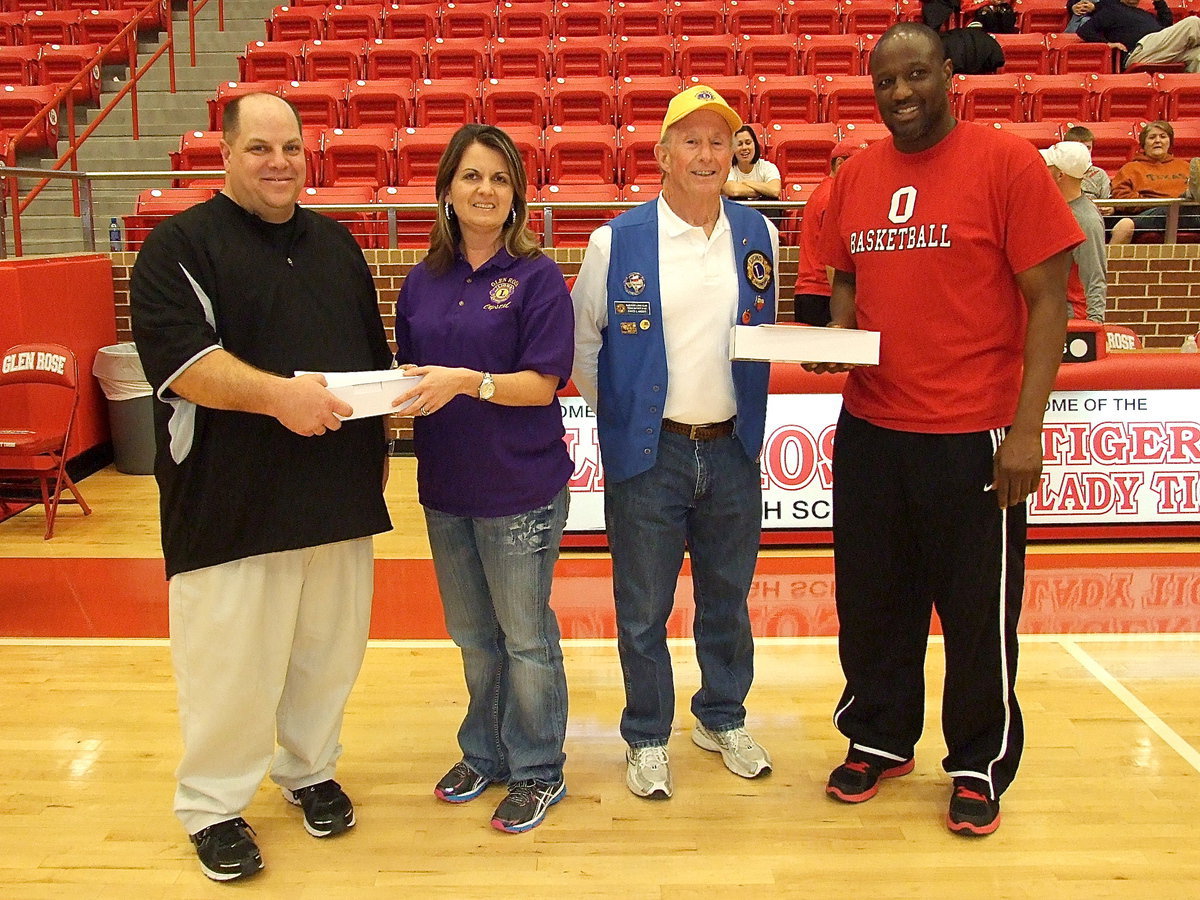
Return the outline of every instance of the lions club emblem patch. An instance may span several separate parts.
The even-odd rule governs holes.
[[[744,269],[747,279],[756,291],[763,291],[771,282],[773,271],[772,264],[768,256],[761,251],[755,250],[747,254],[744,261]]]
[[[492,309],[502,309],[508,306],[519,283],[515,278],[499,278],[491,284],[489,292],[489,302],[485,308]]]
[[[638,272],[631,272],[626,277],[624,281],[624,288],[627,293],[633,296],[639,296],[644,290],[646,285],[645,276]]]

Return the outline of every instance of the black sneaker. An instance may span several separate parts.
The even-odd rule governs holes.
[[[866,759],[847,757],[846,761],[830,774],[826,788],[826,793],[837,800],[848,803],[859,803],[870,799],[878,792],[880,779],[902,776],[912,772],[915,764],[912,758],[887,767],[880,766]]]
[[[356,824],[353,804],[336,781],[327,780],[323,782],[291,791],[283,787],[282,792],[285,800],[304,809],[304,828],[314,837],[323,838],[346,831]]]
[[[208,878],[218,881],[227,881],[252,876],[264,868],[259,849],[252,836],[254,832],[245,820],[239,817],[221,822],[205,828],[189,836],[196,849],[202,871]]]
[[[565,782],[561,777],[555,782],[534,780],[517,782],[510,785],[508,796],[500,803],[495,812],[491,823],[495,828],[510,833],[519,833],[527,831],[539,825],[543,820],[549,807],[560,801],[566,795]]]
[[[435,796],[444,801],[451,803],[463,803],[479,797],[493,781],[489,778],[475,771],[464,760],[455,764],[437,784],[434,789]]]
[[[992,799],[974,789],[970,781],[955,779],[946,819],[949,830],[955,833],[971,836],[982,836],[990,834],[997,830],[1001,822],[999,799]]]

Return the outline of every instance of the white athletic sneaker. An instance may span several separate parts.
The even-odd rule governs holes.
[[[698,722],[692,733],[693,743],[706,750],[720,753],[726,767],[735,774],[745,778],[754,778],[771,772],[772,764],[769,753],[751,737],[744,727],[714,732],[709,730]]]
[[[660,745],[632,748],[627,749],[627,769],[626,780],[628,788],[637,796],[654,799],[669,799],[672,795],[672,783],[666,746]]]

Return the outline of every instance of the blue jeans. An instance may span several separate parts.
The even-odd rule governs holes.
[[[693,628],[702,685],[691,700],[692,712],[706,728],[717,731],[742,726],[745,719],[744,701],[753,680],[753,643],[746,601],[758,555],[761,527],[761,496],[759,468],[733,436],[701,442],[668,431],[661,434],[655,467],[630,479],[605,486],[605,514],[613,572],[619,650],[627,699],[621,722],[621,736],[633,747],[667,744],[674,714],[674,690],[670,655],[666,644],[667,626],[686,545],[691,554],[695,615]]]
[[[448,632],[461,650],[470,703],[457,737],[466,762],[479,773],[497,781],[558,780],[562,773],[567,712],[567,692],[557,619],[549,604],[552,576],[567,515],[569,495],[565,487],[549,505],[516,515],[492,518],[459,517],[424,508],[426,522]]]

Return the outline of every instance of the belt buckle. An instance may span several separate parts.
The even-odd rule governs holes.
[[[694,424],[689,427],[689,438],[693,441],[697,441],[701,439],[702,430],[708,426],[701,424]]]

